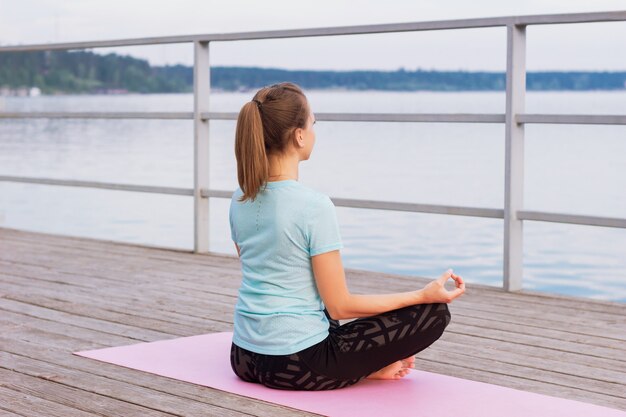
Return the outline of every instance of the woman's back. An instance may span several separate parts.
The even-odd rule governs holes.
[[[322,390],[342,388],[356,383],[364,378],[395,379],[403,377],[414,364],[414,355],[438,339],[451,318],[446,303],[464,293],[463,279],[449,271],[420,290],[378,295],[351,294],[347,287],[339,250],[342,246],[334,204],[329,197],[297,182],[299,163],[310,158],[315,142],[315,118],[301,87],[287,82],[262,88],[242,107],[237,120],[235,147],[239,187],[233,194],[229,211],[231,234],[241,260],[243,277],[234,313],[234,331],[230,354],[231,368],[242,380],[280,389]],[[456,281],[457,289],[449,293],[443,286],[450,277]],[[342,325],[337,320],[356,318]]]
[[[334,206],[329,197],[301,184],[295,180],[267,182],[267,187],[257,194],[254,201],[239,202],[238,198],[243,194],[239,187],[232,196],[229,214],[232,239],[240,249],[243,277],[235,310],[233,343],[254,352],[275,355],[291,354],[315,344],[328,336],[329,321],[323,311],[324,305],[317,289],[311,263],[311,256],[342,248],[342,244]]]

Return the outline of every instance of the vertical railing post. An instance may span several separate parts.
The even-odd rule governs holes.
[[[202,121],[201,112],[209,112],[210,77],[209,42],[203,41],[194,41],[194,253],[208,252],[209,246],[209,198],[202,196],[202,189],[209,189],[209,120]]]
[[[524,112],[526,83],[526,64],[525,60],[526,46],[526,25],[507,24],[507,57],[506,90],[505,145],[505,178],[504,211],[503,287],[505,291],[514,291],[522,289],[523,264],[523,223],[517,216],[517,212],[523,208],[524,152],[524,124],[517,124],[516,115]]]

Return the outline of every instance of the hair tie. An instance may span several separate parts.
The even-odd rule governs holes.
[[[257,103],[257,106],[260,110],[261,108],[261,104],[262,104],[259,100],[255,99],[251,100]]]

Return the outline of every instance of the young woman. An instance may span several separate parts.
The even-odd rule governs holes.
[[[242,108],[237,119],[235,149],[239,188],[233,193],[229,213],[231,234],[241,261],[243,277],[234,314],[234,331],[230,357],[232,369],[241,379],[278,389],[305,390],[325,390],[346,387],[365,379],[400,379],[414,367],[414,355],[429,346],[441,336],[451,317],[447,304],[465,292],[464,280],[449,270],[420,290],[378,295],[351,295],[346,285],[339,249],[343,249],[334,206],[329,197],[298,182],[298,162],[309,159],[315,142],[315,117],[303,92],[296,84],[285,82],[260,89]],[[451,278],[457,287],[452,291],[445,290],[444,283]],[[337,320],[356,319],[342,325]]]

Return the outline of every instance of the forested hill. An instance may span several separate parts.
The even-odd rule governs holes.
[[[0,53],[0,88],[38,87],[44,94],[65,93],[96,93],[109,92],[113,90],[146,93],[191,92],[193,87],[193,68],[181,65],[167,66],[152,66],[145,60],[115,54],[101,55],[86,51],[19,52]],[[283,81],[295,82],[306,89],[341,88],[351,90],[364,90],[368,89],[402,91],[428,90],[437,91],[505,90],[505,74],[500,72],[436,71],[415,70],[379,71],[325,71],[289,70],[247,67],[217,67],[211,67],[211,88],[230,91],[244,91]],[[626,90],[626,72],[552,72],[528,72],[527,77],[527,90]]]

